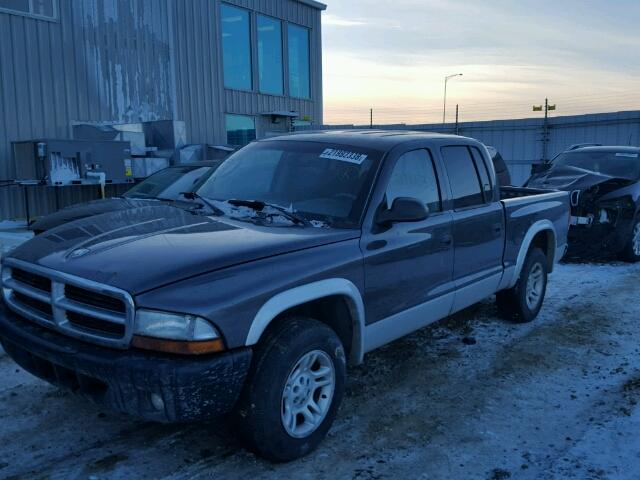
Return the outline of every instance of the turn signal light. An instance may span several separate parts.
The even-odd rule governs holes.
[[[137,348],[183,355],[200,355],[225,351],[224,342],[219,338],[211,340],[199,341],[179,341],[140,336],[133,336],[131,345]]]

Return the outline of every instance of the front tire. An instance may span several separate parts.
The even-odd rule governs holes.
[[[273,462],[286,462],[302,457],[315,449],[326,435],[334,420],[343,396],[346,373],[346,361],[343,345],[333,330],[319,321],[304,317],[297,317],[286,320],[267,333],[256,349],[252,366],[235,412],[240,438],[248,449]]]
[[[518,323],[526,323],[535,319],[539,312],[542,306],[546,292],[547,280],[547,256],[538,248],[534,248],[529,251],[519,278],[516,284],[513,288],[506,290],[497,293],[497,303],[500,313],[505,317]]]
[[[626,245],[622,256],[624,260],[631,263],[635,263],[640,261],[640,216],[636,216],[632,230],[631,235]]]

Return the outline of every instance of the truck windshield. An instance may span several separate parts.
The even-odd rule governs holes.
[[[229,157],[210,178],[202,184],[197,193],[206,198],[223,202],[245,200],[251,200],[279,206],[304,217],[309,221],[317,220],[338,228],[350,228],[358,225],[382,154],[378,151],[344,145],[335,145],[326,143],[289,140],[274,140],[251,144]]]
[[[640,179],[640,155],[635,152],[624,151],[620,152],[610,151],[575,151],[561,154],[553,162],[554,167],[561,166],[568,166],[575,167],[595,172],[613,177],[635,180]]]
[[[123,196],[126,198],[137,198],[144,199],[153,198],[167,200],[176,200],[181,198],[181,193],[191,191],[204,176],[212,171],[214,167],[210,166],[201,166],[197,167],[184,165],[166,168],[152,175],[126,192]]]

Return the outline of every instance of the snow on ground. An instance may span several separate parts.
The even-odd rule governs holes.
[[[5,221],[0,221],[0,258],[9,250],[32,237],[33,235],[30,231],[26,230],[25,222]]]
[[[639,265],[613,264],[563,264],[551,277],[547,299],[539,318],[529,325],[515,325],[499,319],[491,300],[367,355],[364,365],[350,369],[347,392],[338,418],[325,442],[310,457],[285,465],[270,465],[240,448],[224,420],[200,425],[157,425],[114,414],[39,381],[22,371],[6,356],[0,358],[0,478],[219,479],[382,479],[386,478],[449,479],[638,479],[640,474],[640,348]]]

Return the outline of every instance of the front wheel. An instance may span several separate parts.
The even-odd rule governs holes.
[[[623,259],[629,262],[634,263],[640,261],[640,216],[637,216],[634,222],[630,237],[627,243],[623,252]]]
[[[533,248],[528,254],[516,285],[510,289],[498,292],[497,297],[497,301],[498,307],[502,315],[519,323],[524,323],[529,322],[535,319],[541,309],[546,292],[547,280],[547,257],[539,248]]]
[[[283,322],[267,335],[256,348],[253,364],[235,413],[241,439],[250,450],[271,461],[278,462],[290,461],[303,456],[314,450],[326,435],[335,417],[343,395],[346,372],[345,352],[341,342],[334,331],[325,324],[311,318],[297,317]]]

